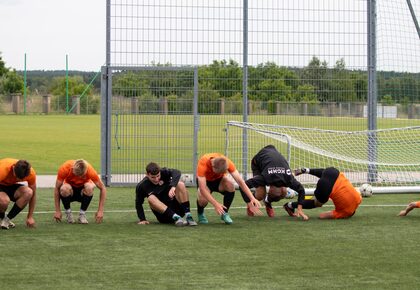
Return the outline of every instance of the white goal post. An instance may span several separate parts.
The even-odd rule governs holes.
[[[263,147],[272,143],[288,160],[292,169],[303,167],[318,168],[335,167],[344,173],[356,187],[364,183],[372,184],[374,193],[420,192],[420,126],[374,130],[358,131],[347,131],[325,130],[314,128],[307,128],[229,121],[226,130],[226,144],[225,153],[237,166],[239,170],[244,169],[249,177],[252,173],[248,165],[253,156]],[[307,188],[314,188],[317,178],[304,174],[296,178]],[[245,136],[248,142],[243,142]]]

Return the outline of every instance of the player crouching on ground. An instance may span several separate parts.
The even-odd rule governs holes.
[[[26,221],[26,225],[29,227],[35,227],[35,222],[33,217],[36,201],[36,172],[26,160],[19,160],[10,158],[0,159],[0,224],[2,229],[14,228],[15,224],[11,220],[25,208],[29,202],[29,208]],[[5,213],[11,200],[15,203],[7,215],[6,217]],[[27,182],[28,185],[21,184],[21,182]]]
[[[287,161],[281,153],[272,145],[267,145],[256,154],[251,161],[251,166],[253,177],[245,181],[247,187],[256,189],[255,196],[257,200],[264,200],[268,217],[274,217],[275,213],[271,203],[286,197],[287,191],[287,186],[298,192],[298,208],[296,216],[302,217],[304,221],[309,218],[302,212],[302,203],[305,197],[305,190],[301,183],[295,179]],[[249,203],[249,198],[241,192],[243,198],[246,203]],[[252,210],[251,212],[248,205],[247,212],[248,216],[253,216]],[[266,192],[266,186],[270,186],[268,192]]]
[[[171,223],[177,226],[182,226],[186,225],[193,226],[197,225],[192,216],[190,210],[190,205],[188,192],[184,183],[180,181],[181,173],[178,169],[162,168],[157,164],[151,161],[146,167],[146,176],[136,185],[136,200],[135,200],[137,215],[139,219],[138,224],[149,224],[145,216],[143,207],[144,199],[147,198],[150,207],[159,222],[169,224]],[[185,220],[181,217],[185,215]]]
[[[249,205],[252,212],[257,215],[261,215],[260,207],[260,203],[252,194],[250,190],[236,168],[233,162],[223,155],[219,153],[209,153],[204,155],[198,160],[197,171],[197,185],[198,189],[197,196],[197,208],[199,223],[207,224],[208,220],[204,213],[204,209],[209,202],[213,205],[216,212],[226,224],[232,224],[233,222],[228,212],[234,198],[235,188],[233,181],[228,178],[227,173],[229,172],[232,177],[236,182],[241,190],[249,198]],[[215,191],[221,193],[223,196],[223,204],[220,203],[210,194]]]
[[[88,224],[88,221],[86,217],[86,212],[92,200],[95,186],[99,188],[100,194],[98,209],[95,215],[96,223],[101,223],[103,219],[105,199],[106,199],[106,188],[93,167],[86,161],[82,159],[77,160],[69,160],[61,165],[58,171],[54,192],[55,211],[54,218],[57,222],[61,222],[62,214],[60,208],[60,200],[61,198],[65,210],[67,222],[70,223],[74,223],[74,221],[70,205],[72,202],[76,201],[81,203],[78,220],[78,223],[83,224]]]
[[[351,183],[345,176],[345,175],[335,168],[330,167],[325,169],[314,169],[304,168],[295,170],[295,176],[306,173],[313,175],[319,178],[314,193],[315,198],[310,200],[305,200],[303,203],[303,208],[310,209],[317,207],[322,207],[330,198],[333,202],[336,208],[332,211],[324,212],[320,214],[319,219],[332,219],[349,218],[354,215],[362,199],[359,192],[355,189]],[[284,205],[284,208],[290,216],[294,216],[294,210],[297,206],[297,202],[289,202]]]

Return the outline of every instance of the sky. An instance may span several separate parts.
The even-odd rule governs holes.
[[[210,63],[214,60],[231,59],[242,62],[242,0],[211,1],[207,0],[146,0],[140,1],[112,0],[111,14],[115,16],[111,22],[111,64],[148,65],[152,63],[170,63],[174,65],[193,65]],[[286,66],[305,66],[314,55],[333,65],[340,58],[345,59],[347,67],[365,68],[367,60],[366,27],[366,0],[290,0],[286,1],[270,0],[260,1],[249,1],[249,65],[255,65],[269,61]],[[66,55],[68,55],[68,70],[97,71],[105,64],[106,36],[106,0],[0,0],[0,52],[7,67],[23,71],[26,52],[26,70],[66,70]],[[378,22],[377,33],[378,69],[419,72],[420,66],[419,56],[420,44],[405,0],[377,1]],[[138,3],[130,13],[128,18],[125,14],[127,3]],[[420,0],[411,2],[420,19]]]
[[[69,70],[98,71],[105,62],[106,14],[106,0],[0,0],[0,52],[7,67],[22,71],[24,67],[25,52],[27,70],[66,70],[66,54],[68,57],[68,64]]]

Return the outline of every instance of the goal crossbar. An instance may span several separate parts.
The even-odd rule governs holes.
[[[236,158],[241,158],[242,155],[234,152],[242,149],[242,137],[247,136],[249,153],[253,154],[263,146],[274,142],[281,147],[281,152],[286,156],[292,167],[328,167],[333,166],[346,173],[354,184],[370,183],[382,190],[399,192],[403,189],[405,193],[420,190],[420,126],[360,131],[349,131],[327,130],[315,128],[307,128],[233,121],[228,121],[227,128],[226,153],[232,155]],[[243,130],[248,130],[246,135],[242,134]],[[308,183],[315,183],[311,179]],[[244,159],[239,162],[246,162]]]

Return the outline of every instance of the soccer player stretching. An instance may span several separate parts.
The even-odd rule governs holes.
[[[268,217],[274,217],[275,214],[271,202],[278,201],[286,196],[287,192],[287,186],[298,192],[298,205],[297,216],[302,217],[304,221],[308,219],[302,210],[302,203],[305,197],[305,191],[300,182],[295,179],[287,161],[277,150],[273,145],[267,145],[256,154],[251,161],[251,168],[254,176],[246,181],[246,183],[249,188],[255,188],[256,190],[255,195],[258,200],[264,200]],[[248,216],[253,216],[253,215],[248,206],[247,211]],[[249,199],[243,194],[242,194],[244,201],[248,203]],[[266,190],[266,186],[269,186],[269,190],[267,194]]]
[[[143,207],[144,199],[147,198],[150,208],[160,223],[171,224],[178,226],[182,226],[186,225],[193,226],[197,225],[190,212],[190,205],[188,192],[184,183],[180,181],[181,173],[178,169],[162,168],[157,164],[151,161],[146,167],[146,176],[136,185],[136,200],[135,200],[137,215],[139,219],[138,224],[149,224],[149,221],[146,219]],[[185,216],[185,220],[181,217]]]
[[[101,223],[103,219],[105,199],[106,199],[106,188],[93,167],[86,161],[82,159],[77,160],[69,160],[60,166],[57,176],[54,192],[55,211],[54,218],[57,222],[61,222],[62,214],[60,208],[60,198],[65,210],[67,222],[70,223],[75,223],[70,206],[71,202],[77,201],[81,203],[78,220],[78,223],[83,224],[88,224],[88,221],[86,217],[86,212],[92,200],[95,186],[99,188],[100,194],[98,209],[95,215],[96,223]]]
[[[10,158],[0,159],[0,220],[1,228],[4,229],[14,228],[15,224],[11,220],[25,208],[28,203],[29,207],[26,222],[27,227],[34,227],[35,223],[33,216],[36,200],[36,173],[29,163],[25,160],[19,160]],[[15,203],[6,216],[5,213],[11,200]],[[27,182],[27,186],[20,183],[21,182]]]
[[[227,173],[229,172],[240,188],[249,198],[251,209],[254,214],[260,215],[260,202],[254,197],[237,170],[233,162],[223,155],[219,153],[209,153],[204,155],[199,159],[197,169],[197,184],[198,188],[197,197],[197,207],[199,223],[207,224],[208,220],[204,213],[204,209],[209,202],[213,205],[216,212],[226,224],[232,224],[233,222],[228,212],[234,198],[235,190],[234,183],[228,178]],[[219,203],[211,194],[213,191],[220,192],[223,196],[223,204]]]
[[[317,207],[322,207],[330,198],[335,205],[335,209],[331,211],[321,213],[319,217],[321,219],[333,219],[348,218],[354,215],[355,212],[362,200],[360,194],[345,176],[335,168],[330,167],[325,169],[312,169],[304,168],[295,170],[295,175],[297,176],[304,173],[310,174],[320,178],[317,183],[314,193],[315,198],[310,200],[303,201],[303,208],[310,209]],[[290,216],[294,216],[294,210],[297,206],[297,202],[289,202],[284,205],[284,208]]]

